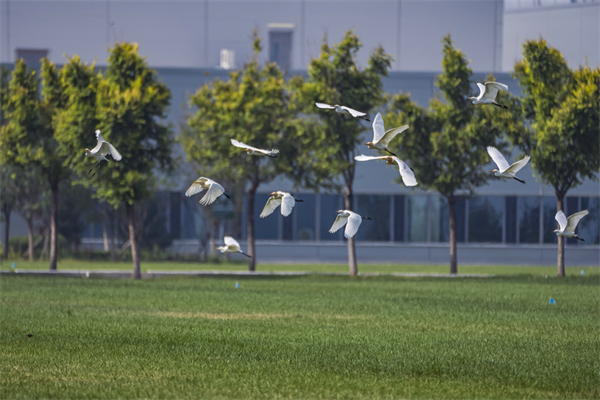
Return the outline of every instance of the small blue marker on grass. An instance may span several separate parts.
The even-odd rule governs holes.
[[[12,269],[15,269],[15,262],[12,262]]]
[[[581,275],[584,275],[585,274],[584,270],[581,270]]]
[[[238,282],[236,282],[235,287],[235,288],[239,288],[240,286]]]
[[[552,298],[550,298],[549,303],[550,304],[556,304],[555,300]]]

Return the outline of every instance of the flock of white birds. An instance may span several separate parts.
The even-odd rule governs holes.
[[[385,131],[382,115],[378,112],[372,124],[373,132],[373,140],[364,144],[370,149],[383,150],[391,155],[385,156],[373,156],[359,155],[355,157],[355,161],[385,160],[387,164],[398,165],[401,179],[405,186],[412,187],[418,184],[414,172],[407,164],[388,149],[388,145],[394,137],[408,129],[410,125],[405,125]],[[497,178],[514,179],[524,184],[524,181],[516,177],[516,173],[522,169],[530,161],[530,156],[526,156],[522,159],[510,165],[501,152],[494,147],[488,146],[487,151],[493,161],[497,165],[497,169],[491,170]],[[207,190],[204,196],[200,199],[199,203],[204,206],[212,204],[219,196],[223,195],[230,199],[222,185],[211,179],[205,177],[201,177],[194,181],[184,194],[189,197]],[[303,202],[293,197],[289,192],[277,191],[271,193],[259,217],[265,218],[273,213],[280,206],[282,216],[286,217],[290,215],[296,202]],[[350,210],[338,210],[336,218],[329,232],[334,233],[345,226],[344,235],[347,239],[354,237],[364,219],[371,221],[371,217],[364,217]],[[91,150],[85,148],[85,157],[94,157],[97,162],[87,173],[94,171],[92,178],[99,169],[101,160],[109,161],[106,157],[109,153],[115,161],[119,161],[123,158],[114,146],[102,138],[100,130],[96,130],[97,145]],[[574,232],[580,220],[589,213],[586,209],[567,217],[561,209],[555,216],[560,228],[552,231],[558,236],[583,240]],[[508,90],[507,85],[496,82],[486,82],[485,84],[477,83],[481,93],[476,97],[467,97],[474,104],[490,104],[503,108],[509,108],[496,102],[496,96],[499,90]],[[333,110],[337,113],[369,121],[367,113],[358,111],[346,106],[315,103],[318,108]],[[280,151],[276,149],[266,150],[253,147],[231,138],[232,145],[242,149],[249,155],[267,156],[275,159]],[[248,257],[252,257],[243,252],[238,242],[232,236],[224,236],[224,245],[216,248],[223,253],[240,253]]]

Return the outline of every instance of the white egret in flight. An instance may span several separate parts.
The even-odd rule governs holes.
[[[374,149],[383,150],[395,156],[395,154],[388,150],[388,144],[395,136],[409,128],[409,125],[405,125],[385,131],[383,119],[381,113],[377,113],[372,125],[374,134],[373,141],[365,143],[364,144],[368,146],[369,149]]]
[[[553,231],[557,236],[561,236],[569,238],[573,238],[584,242],[584,239],[578,237],[574,232],[580,220],[584,217],[589,214],[588,210],[584,210],[573,214],[567,218],[562,210],[561,210],[556,213],[555,218],[559,225],[559,229]]]
[[[205,189],[208,189],[205,195],[200,199],[199,203],[204,206],[212,204],[221,194],[225,195],[228,199],[230,198],[225,192],[224,188],[219,184],[213,180],[205,177],[201,177],[194,181],[184,194],[189,197],[201,192]]]
[[[294,206],[296,202],[303,202],[303,200],[295,199],[290,193],[281,191],[277,191],[268,194],[272,197],[270,197],[265,205],[265,206],[260,215],[260,218],[264,218],[273,213],[276,208],[281,205],[281,214],[285,217],[290,215]]]
[[[371,156],[366,156],[361,154],[355,157],[355,160],[359,161],[380,160],[385,160],[387,164],[394,164],[394,161],[399,167],[399,172],[403,182],[405,186],[411,187],[417,185],[418,183],[414,174],[413,170],[405,163],[399,158],[395,156],[381,156],[377,157]]]
[[[244,149],[248,154],[252,154],[261,155],[263,154],[272,158],[276,158],[279,151],[278,149],[273,149],[269,150],[259,149],[245,144],[234,139],[231,139],[231,143],[236,147]]]
[[[110,153],[112,157],[115,161],[120,161],[122,158],[121,154],[119,153],[113,145],[106,141],[102,138],[100,130],[96,130],[95,133],[97,140],[97,144],[94,148],[90,150],[87,148],[83,150],[86,157],[94,157],[97,162],[88,172],[88,175],[96,166],[96,169],[92,175],[92,177],[94,176],[100,167],[100,163],[102,160],[109,161],[105,156]]]
[[[497,82],[486,82],[485,84],[477,83],[480,90],[479,96],[475,97],[468,97],[467,99],[471,99],[473,104],[492,104],[499,107],[508,109],[508,107],[504,105],[498,104],[495,100],[499,89],[500,90],[508,91],[508,86],[504,84]]]
[[[498,168],[490,171],[495,173],[495,176],[504,178],[509,179],[514,179],[524,184],[525,184],[525,181],[520,179],[515,176],[517,172],[521,170],[528,162],[530,160],[530,156],[526,156],[522,159],[516,162],[511,165],[509,165],[505,157],[495,148],[491,146],[487,146],[487,151],[490,156]]]
[[[315,103],[318,108],[325,109],[334,109],[338,113],[344,115],[348,115],[353,117],[357,117],[369,122],[371,120],[366,117],[367,113],[361,112],[345,106],[333,105],[322,103]]]
[[[217,250],[220,250],[222,254],[223,253],[240,253],[250,258],[251,258],[251,256],[243,252],[239,244],[234,238],[229,236],[225,236],[224,241],[225,245],[223,246],[217,247]]]
[[[369,217],[363,217],[356,213],[349,210],[337,210],[338,215],[329,231],[330,233],[334,233],[345,225],[344,236],[348,239],[353,237],[357,232],[361,224],[363,219],[370,220],[372,219]]]

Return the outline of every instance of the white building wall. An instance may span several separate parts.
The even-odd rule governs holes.
[[[414,71],[439,71],[441,59],[441,38],[451,32],[456,44],[472,61],[472,68],[477,71],[498,71],[501,63],[503,0],[331,0],[327,1],[305,0],[256,1],[252,0],[169,1],[95,0],[68,1],[52,0],[2,0],[0,4],[0,62],[9,63],[15,62],[15,49],[49,49],[52,62],[64,63],[64,55],[78,55],[88,62],[96,60],[99,66],[106,64],[107,48],[116,41],[134,41],[139,43],[141,52],[153,67],[218,67],[221,49],[235,50],[238,67],[252,54],[250,36],[254,28],[258,27],[264,44],[263,60],[268,57],[268,25],[272,23],[293,24],[292,69],[305,69],[311,58],[317,56],[325,35],[329,43],[339,42],[348,29],[354,29],[365,46],[359,56],[359,62],[364,65],[371,51],[380,45],[395,58],[393,70]]]
[[[556,5],[549,3],[545,6],[525,8],[507,8],[504,15],[503,52],[503,61],[502,70],[507,72],[513,70],[514,64],[522,59],[522,44],[527,40],[544,38],[549,45],[560,50],[571,68],[575,69],[588,62],[591,67],[597,67],[600,63],[600,1],[582,2],[564,4],[562,1]]]

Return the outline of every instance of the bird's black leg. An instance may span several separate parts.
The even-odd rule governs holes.
[[[367,116],[362,116],[358,117],[368,122],[372,122],[371,121]]]
[[[574,236],[574,238],[583,242],[584,242],[584,239],[580,238],[576,236],[575,238]]]
[[[294,199],[296,203],[297,202],[303,202],[303,200],[299,199]]]
[[[230,196],[225,193],[222,194],[226,197],[226,198],[231,199]]]
[[[99,162],[98,165],[98,166],[92,175],[91,178],[93,178],[98,171],[101,165],[100,164]]]
[[[525,181],[515,177],[512,178],[522,183],[523,184],[527,183]]]
[[[384,149],[384,151],[385,151],[392,155],[396,157],[398,157],[397,155],[387,149]]]
[[[92,170],[100,164],[99,162],[95,164],[89,169],[88,174],[91,173]]]
[[[501,108],[508,109],[508,107],[504,105],[499,104],[495,102],[492,102],[492,104],[496,106]]]

